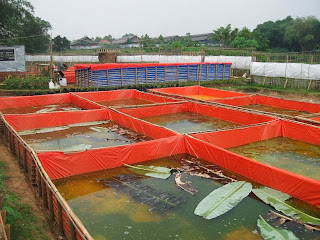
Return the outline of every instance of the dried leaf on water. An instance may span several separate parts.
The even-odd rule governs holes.
[[[270,225],[259,215],[260,219],[258,219],[257,224],[258,227],[260,231],[262,237],[267,240],[298,240],[298,238],[290,231],[279,228],[274,228]]]
[[[290,221],[295,223],[296,224],[303,224],[293,219],[276,212],[269,210],[269,212],[266,216],[267,219],[274,220],[276,220],[271,223],[275,226],[278,227],[286,222]],[[316,231],[320,231],[320,227],[313,226],[305,223],[303,225],[306,229],[307,230]]]
[[[299,221],[304,223],[308,223],[314,225],[320,225],[320,219],[309,215],[291,206],[284,202],[287,198],[289,195],[280,192],[266,187],[263,187],[259,189],[254,189],[252,190],[254,194],[267,204],[269,204],[277,210],[280,211],[286,215],[291,217]]]
[[[252,185],[250,183],[243,181],[239,181],[237,182],[233,182],[225,185],[213,191],[200,202],[196,208],[194,212],[197,215],[201,216],[206,219],[211,219],[219,216],[225,213],[233,208],[247,196],[248,196],[252,189]]]
[[[181,173],[179,172],[178,171],[175,177],[175,182],[177,186],[178,186],[185,191],[191,194],[192,195],[196,195],[194,194],[198,192],[198,191],[192,186],[190,181],[189,181],[185,183],[181,181]]]
[[[171,169],[165,167],[153,166],[136,165],[134,166],[127,164],[125,164],[123,165],[129,167],[130,170],[138,174],[140,174],[148,176],[162,179],[166,179],[170,177],[171,175]]]
[[[184,199],[178,196],[174,196],[172,193],[166,192],[162,192],[152,187],[141,182],[142,177],[134,175],[126,174],[120,174],[107,179],[99,179],[96,181],[101,183],[105,186],[114,188],[120,191],[120,192],[128,194],[133,200],[149,206],[149,211],[157,210],[158,211],[164,211],[174,207],[185,201]]]
[[[101,127],[98,126],[94,127],[89,127],[89,129],[90,129],[97,132],[107,132],[111,131],[107,128],[105,127]]]
[[[53,108],[46,108],[36,111],[36,113],[45,113],[54,111],[58,108],[55,107],[51,107]]]
[[[236,181],[236,180],[223,174],[221,170],[219,169],[212,169],[208,167],[210,166],[206,166],[199,162],[195,159],[189,160],[186,159],[182,159],[183,162],[190,164],[195,166],[195,170],[197,168],[204,170],[208,173],[214,174],[215,175],[219,177],[219,178],[210,177],[213,179],[217,179],[221,178],[227,180],[228,182],[232,182]]]

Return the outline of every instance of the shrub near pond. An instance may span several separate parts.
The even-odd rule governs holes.
[[[48,84],[49,80],[48,78],[40,77],[19,78],[14,78],[8,77],[3,81],[2,86],[3,89],[48,89]]]

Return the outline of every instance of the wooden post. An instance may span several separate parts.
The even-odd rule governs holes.
[[[63,225],[62,214],[62,210],[61,205],[57,199],[57,212],[58,218],[57,216],[57,221],[59,228],[60,231],[63,235],[64,230],[63,232]]]
[[[40,174],[41,182],[41,189],[42,193],[43,205],[45,208],[48,208],[48,204],[47,193],[47,188],[46,184],[44,180],[41,176]]]
[[[157,67],[155,67],[155,81],[157,84]],[[160,49],[160,48],[159,47],[159,49]]]
[[[138,70],[139,69],[135,68],[135,83],[137,86],[138,82]]]
[[[40,197],[42,197],[42,185],[40,172],[36,169],[36,178],[38,189],[39,198]]]
[[[187,81],[189,81],[189,65],[187,65]]]
[[[164,82],[166,82],[166,66],[164,66]]]
[[[54,80],[54,71],[53,60],[53,56],[52,41],[52,34],[50,37],[50,43],[49,47],[50,53],[50,64],[49,71],[49,75],[52,80]]]
[[[23,168],[25,173],[27,173],[28,169],[27,171],[27,151],[25,146],[23,146]]]
[[[106,70],[107,80],[107,85],[109,88],[110,84],[109,75],[109,70]]]
[[[176,66],[176,70],[177,74],[176,72],[177,76],[177,80],[179,83],[179,66]]]
[[[206,64],[206,81],[208,81],[209,77],[208,78],[209,70],[209,64]]]
[[[121,77],[121,86],[123,86],[123,69],[121,67],[120,71]]]
[[[225,64],[223,64],[223,73],[222,80],[226,79],[225,78]]]
[[[148,83],[147,69],[147,67],[145,67],[145,72],[146,84]]]
[[[69,226],[70,238],[71,240],[75,240],[76,238],[75,228],[73,222],[69,219],[67,220],[69,220],[68,224],[69,222]]]
[[[9,240],[10,240],[10,225],[8,224],[5,225],[6,239]]]
[[[308,68],[308,77],[311,77],[309,76],[310,72],[310,65],[313,64],[313,54],[311,57],[311,61]],[[308,92],[310,90],[312,81],[313,80],[309,79],[309,82],[307,90]]]
[[[216,63],[215,65],[215,80],[217,80],[217,69],[218,65]]]
[[[53,205],[52,193],[50,189],[47,189],[48,206],[49,212],[49,216],[51,220],[54,220],[54,216]]]
[[[263,85],[267,84],[266,83],[267,77],[265,76],[264,78]]]
[[[199,65],[197,65],[196,79],[196,81],[200,82],[199,81]],[[198,83],[198,85],[199,85],[199,84]]]

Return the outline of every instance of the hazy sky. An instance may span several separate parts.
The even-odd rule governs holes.
[[[234,29],[235,26],[239,28],[246,27],[253,29],[259,24],[269,20],[273,21],[284,18],[289,15],[296,17],[304,17],[312,15],[320,19],[320,0],[314,0],[223,0],[127,0],[56,0],[52,1],[44,0],[28,0],[35,6],[35,14],[45,20],[49,21],[52,26],[52,33],[53,37],[58,35],[65,36],[69,39],[72,40],[85,36],[94,37],[98,36],[102,37],[109,34],[116,38],[120,37],[126,33],[134,33],[139,35],[146,34],[153,37],[174,35],[185,35],[188,31],[192,34],[205,33],[211,32],[221,26],[225,26],[230,23]]]

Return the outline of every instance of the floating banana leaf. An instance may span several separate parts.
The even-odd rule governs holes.
[[[284,199],[282,193],[275,190],[271,192],[269,188],[265,187],[258,189],[254,189],[252,190],[254,194],[267,204],[269,204],[277,210],[301,222],[316,225],[320,225],[320,219],[309,215],[285,203],[282,199]]]
[[[142,174],[148,176],[162,179],[166,179],[170,177],[171,175],[171,169],[164,167],[150,166],[138,165],[134,166],[126,164],[123,164],[128,167],[129,167],[130,170],[138,174]]]
[[[46,133],[58,131],[65,130],[71,128],[68,126],[61,126],[57,127],[44,128],[38,129],[34,129],[19,131],[18,133],[20,136],[36,134],[42,133]]]
[[[197,215],[201,216],[206,219],[211,219],[219,216],[225,213],[230,210],[234,207],[243,199],[248,196],[252,189],[252,185],[244,181],[239,181],[237,182],[229,183],[213,191],[199,203],[194,212]]]
[[[298,238],[290,231],[279,228],[274,228],[270,225],[260,216],[259,215],[260,219],[259,218],[257,222],[257,225],[260,231],[262,237],[266,240],[298,240]]]

